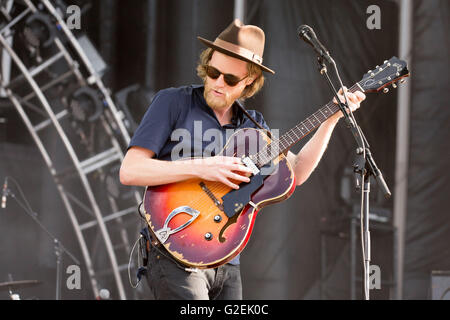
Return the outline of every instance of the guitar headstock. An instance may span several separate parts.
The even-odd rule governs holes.
[[[385,93],[389,92],[388,86],[392,84],[393,89],[397,87],[397,82],[403,83],[405,81],[404,77],[405,78],[409,76],[409,72],[407,68],[407,64],[405,61],[401,60],[394,56],[391,59],[384,61],[383,65],[377,66],[374,70],[370,70],[364,75],[362,80],[358,82],[365,92],[377,92],[381,90]]]

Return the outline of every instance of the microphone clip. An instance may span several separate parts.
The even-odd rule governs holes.
[[[325,65],[324,60],[322,56],[318,56],[317,58],[319,66],[319,71],[321,75],[322,75],[326,74],[328,70],[327,71],[327,66]]]

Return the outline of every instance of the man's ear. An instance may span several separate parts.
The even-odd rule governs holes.
[[[252,84],[255,80],[256,76],[254,75],[251,77],[249,77],[245,79],[245,85],[248,86]]]

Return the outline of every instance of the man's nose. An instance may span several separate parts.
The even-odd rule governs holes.
[[[218,78],[214,81],[216,81],[216,85],[222,87],[226,86],[226,84],[224,80],[224,75],[222,74],[220,74]]]

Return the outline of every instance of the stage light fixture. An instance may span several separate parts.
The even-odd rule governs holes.
[[[70,99],[69,106],[69,110],[74,120],[81,122],[89,121],[90,122],[94,122],[100,117],[104,110],[102,101],[100,100],[99,95],[97,91],[89,87],[80,87],[72,94]]]
[[[48,47],[52,44],[55,37],[55,27],[52,23],[49,16],[44,14],[37,12],[28,17],[25,23],[24,32],[25,38],[31,46],[36,47],[41,46]]]
[[[136,130],[138,126],[138,121],[135,119],[142,119],[145,112],[150,104],[153,97],[155,93],[152,91],[139,84],[134,84],[129,86],[122,89],[115,94],[115,100],[116,104],[125,115],[124,123],[128,130],[132,134]]]
[[[82,35],[77,38],[77,40],[79,44],[83,50],[95,71],[100,77],[102,77],[107,69],[107,66],[104,60],[90,40],[86,35]]]

